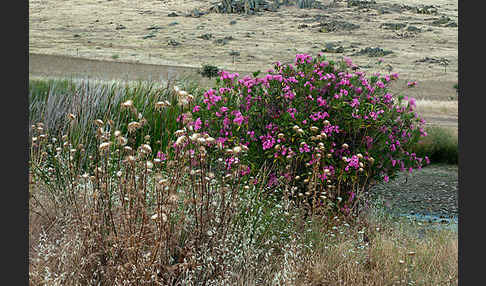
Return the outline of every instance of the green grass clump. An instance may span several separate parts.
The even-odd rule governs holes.
[[[458,164],[458,136],[452,131],[454,130],[444,128],[444,127],[433,126],[427,128],[426,131],[428,135],[417,143],[413,150],[419,158],[420,157],[428,156],[432,164],[437,163],[454,164]]]
[[[180,112],[180,108],[174,95],[172,85],[176,84],[185,88],[188,92],[197,93],[197,87],[186,80],[182,80],[164,85],[154,82],[143,82],[125,83],[117,81],[108,82],[67,79],[38,79],[29,81],[29,121],[31,126],[40,122],[44,124],[44,129],[48,134],[61,136],[67,133],[69,127],[69,140],[73,146],[83,145],[88,154],[96,149],[96,133],[97,127],[93,122],[98,119],[103,121],[105,129],[119,130],[126,134],[128,122],[141,121],[145,123],[137,133],[135,145],[146,142],[146,135],[150,137],[149,141],[155,153],[159,150],[165,151],[174,132],[180,127],[176,119]],[[133,107],[129,111],[123,109],[122,103],[129,100],[133,101]],[[160,109],[156,109],[156,103],[161,101],[168,101],[171,105]],[[75,119],[69,118],[69,114],[74,115]]]

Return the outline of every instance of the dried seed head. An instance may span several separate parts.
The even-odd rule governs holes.
[[[111,145],[111,142],[104,142],[99,145],[99,149],[100,151],[104,151],[108,150]]]
[[[279,139],[282,139],[286,136],[282,133],[280,133],[277,135]]]
[[[323,121],[324,125],[326,126],[330,125],[330,122],[328,120],[324,120],[326,121]]]
[[[157,110],[161,110],[166,107],[170,106],[170,103],[167,101],[159,101],[155,103],[155,109]]]
[[[149,136],[151,135],[147,135],[143,138],[147,141],[149,141],[151,137]]]
[[[153,167],[153,162],[149,161],[147,161],[146,164],[147,169],[152,169]]]
[[[100,127],[104,125],[104,122],[102,120],[98,119],[97,119],[93,122],[99,127]]]
[[[131,163],[135,162],[136,161],[136,157],[132,155],[128,155],[130,156],[127,156],[126,160]]]
[[[349,145],[345,143],[343,145],[342,143],[342,147],[345,149],[348,149],[349,147]]]
[[[120,137],[121,135],[121,131],[120,130],[116,130],[114,133],[115,138],[116,137]]]
[[[207,138],[206,139],[206,143],[211,144],[215,142],[215,139],[213,137],[209,137]]]
[[[239,146],[235,146],[232,150],[235,154],[237,154],[241,152],[242,150],[243,149]]]
[[[127,108],[131,108],[133,106],[133,102],[132,100],[128,100],[122,103],[122,107]]]
[[[150,154],[152,153],[152,149],[151,149],[150,145],[146,144],[142,144],[140,147],[141,151],[145,154]]]
[[[315,126],[311,126],[310,129],[312,132],[318,132],[319,130],[319,128]]]
[[[198,133],[193,133],[193,134],[189,136],[189,139],[194,142],[195,141],[200,137],[200,134]]]
[[[356,156],[360,159],[364,158],[362,157],[364,156],[360,153],[359,152]]]
[[[72,120],[76,119],[76,116],[74,114],[70,113],[68,115],[68,119]]]
[[[175,143],[173,143],[177,146],[179,146],[185,142],[187,138],[185,135],[181,135],[183,136],[178,137]]]
[[[178,94],[179,97],[185,97],[189,94],[187,92],[183,90],[179,90],[177,94]]]
[[[128,139],[124,137],[120,136],[122,137],[119,137],[118,136],[117,141],[119,145],[124,146],[128,143]]]
[[[141,126],[142,125],[138,122],[134,121],[135,122],[130,122],[128,125],[128,130],[129,132],[133,132],[140,128]]]
[[[185,134],[186,131],[185,128],[183,129],[177,130],[173,133],[178,137],[182,135]]]
[[[206,140],[205,138],[201,137],[197,139],[197,142],[200,144],[205,144]]]

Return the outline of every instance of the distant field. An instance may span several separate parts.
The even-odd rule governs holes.
[[[299,9],[295,5],[279,7],[276,12],[265,11],[252,15],[208,13],[209,8],[220,1],[194,0],[133,1],[125,0],[109,1],[87,0],[29,0],[29,52],[39,54],[64,55],[113,61],[127,61],[150,64],[180,65],[198,67],[206,62],[226,69],[247,71],[266,70],[276,61],[289,62],[299,53],[315,54],[324,50],[332,60],[349,56],[362,68],[371,72],[389,69],[400,73],[403,79],[436,82],[437,86],[444,86],[451,89],[444,96],[455,96],[455,90],[451,87],[457,82],[458,56],[458,2],[451,0],[419,1],[378,0],[367,8],[358,6],[347,7],[347,1],[320,0],[321,9]],[[379,56],[358,53],[367,48],[378,48],[391,53],[380,57],[385,60],[381,65],[377,64]],[[195,9],[205,14],[198,17],[189,16]],[[427,13],[418,11],[425,6],[430,8]]]

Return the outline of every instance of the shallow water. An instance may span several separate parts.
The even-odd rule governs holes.
[[[404,217],[413,221],[421,225],[422,225],[434,228],[441,228],[454,230],[458,231],[458,217],[454,216],[447,218],[443,216],[436,215],[418,214],[401,214],[398,216]]]

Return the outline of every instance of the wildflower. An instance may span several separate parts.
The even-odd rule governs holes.
[[[164,153],[160,151],[158,151],[157,156],[157,158],[161,160],[161,161],[165,161],[167,159],[167,155]]]
[[[413,87],[417,85],[417,82],[415,81],[411,81],[407,82],[407,84],[408,87]]]
[[[194,123],[194,130],[198,130],[201,129],[202,123],[201,119],[198,117]]]
[[[389,176],[385,175],[384,177],[384,181],[388,183],[389,181]]]

